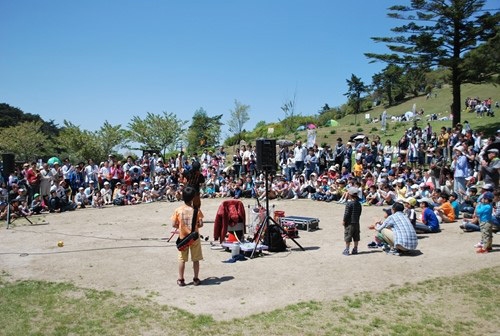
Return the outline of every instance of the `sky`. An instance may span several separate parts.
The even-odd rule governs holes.
[[[254,0],[250,1],[228,0],[92,0],[78,1],[0,0],[0,101],[62,126],[65,119],[89,131],[98,130],[105,122],[126,127],[134,116],[144,117],[147,112],[158,114],[165,112],[172,113],[189,124],[195,111],[202,107],[209,116],[223,114],[222,122],[227,122],[236,100],[251,107],[245,129],[252,130],[259,121],[274,122],[285,117],[280,107],[295,98],[295,114],[314,115],[326,102],[332,107],[346,103],[347,81],[353,73],[369,85],[372,75],[386,67],[381,63],[372,63],[364,56],[364,52],[387,52],[384,45],[374,43],[369,37],[389,35],[390,29],[402,23],[387,17],[387,7],[410,2],[399,0],[358,0],[344,1],[322,0]],[[228,135],[227,127],[223,127],[223,137]]]

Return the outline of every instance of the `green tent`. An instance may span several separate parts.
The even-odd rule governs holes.
[[[339,124],[336,120],[330,119],[330,120],[326,122],[325,126],[330,126],[334,127],[339,125]]]

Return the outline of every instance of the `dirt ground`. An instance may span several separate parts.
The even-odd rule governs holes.
[[[207,222],[200,233],[211,240],[203,242],[204,260],[201,265],[202,286],[192,286],[192,269],[190,263],[186,269],[187,287],[177,287],[177,251],[173,242],[166,242],[171,233],[170,214],[180,203],[161,202],[132,206],[77,210],[73,212],[46,215],[47,225],[31,225],[24,219],[17,219],[8,231],[4,221],[0,230],[0,270],[9,273],[12,279],[29,279],[70,282],[82,287],[113,291],[127,295],[150,296],[159,303],[181,308],[195,314],[210,314],[218,321],[268,311],[301,301],[338,299],[355,292],[366,291],[384,291],[392,286],[443,276],[450,276],[500,265],[500,235],[494,235],[494,251],[486,255],[476,255],[473,245],[480,239],[480,233],[464,233],[459,228],[459,223],[445,224],[441,233],[432,235],[420,235],[418,251],[414,256],[398,257],[384,254],[380,249],[369,249],[365,246],[372,240],[374,232],[367,228],[369,224],[382,217],[382,207],[363,207],[360,254],[346,257],[341,254],[344,247],[341,221],[344,209],[343,205],[302,200],[270,201],[270,211],[283,210],[286,216],[302,216],[319,218],[320,229],[312,232],[301,231],[297,241],[306,249],[302,252],[295,243],[288,239],[289,252],[267,253],[260,257],[234,263],[223,263],[231,257],[231,252],[210,249],[213,235],[213,221],[221,199],[202,200],[202,208]],[[244,200],[247,218],[251,219],[250,211],[255,205],[255,200]],[[31,218],[36,223],[41,222],[41,216]],[[57,242],[63,240],[64,246],[58,247]]]

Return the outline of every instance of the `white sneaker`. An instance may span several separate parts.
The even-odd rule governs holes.
[[[296,200],[298,199],[298,196],[296,195],[291,199]]]
[[[478,242],[478,243],[474,245],[474,248],[483,248],[483,246],[482,242]]]

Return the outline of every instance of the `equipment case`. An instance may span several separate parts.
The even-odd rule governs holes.
[[[280,219],[280,223],[288,222],[292,222],[296,224],[297,229],[305,230],[310,231],[319,229],[319,219],[317,218],[306,217],[296,216],[287,216],[285,217],[281,217]]]

